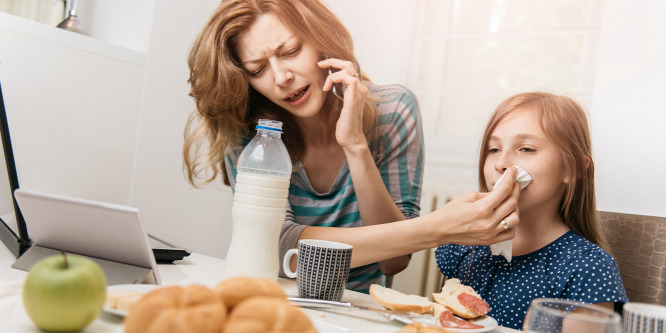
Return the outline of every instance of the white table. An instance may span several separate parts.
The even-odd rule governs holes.
[[[21,288],[28,272],[12,269],[11,265],[15,259],[11,253],[0,242],[0,332],[5,333],[31,332],[42,333],[30,320],[24,310],[21,297]],[[204,255],[194,253],[187,258],[172,265],[159,265],[158,269],[163,281],[163,285],[179,285],[202,284],[209,287],[213,287],[222,280],[224,269],[224,260]],[[389,320],[382,315],[364,312],[358,316],[343,315],[313,310],[304,310],[321,333],[358,332],[394,333],[399,331],[403,324]],[[123,332],[122,318],[107,313],[103,313],[90,325],[83,332],[88,333],[101,332],[99,333]],[[359,305],[378,307],[377,303],[368,295],[351,291],[346,291],[342,300]],[[297,289],[295,280],[287,279],[278,280],[288,295],[297,295]],[[504,328],[498,328],[492,332],[508,333],[517,331]]]

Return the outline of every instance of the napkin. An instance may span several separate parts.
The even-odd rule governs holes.
[[[509,263],[512,258],[512,240],[505,241],[493,244],[490,247],[492,255],[502,255]],[[514,167],[517,172],[517,176],[516,181],[519,183],[521,191],[523,189],[531,182],[532,178],[528,172],[516,165],[512,167]],[[495,184],[495,188],[500,184],[506,174],[506,170],[505,173],[499,178]]]

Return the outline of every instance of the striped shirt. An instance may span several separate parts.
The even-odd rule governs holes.
[[[415,95],[406,88],[398,85],[371,85],[370,88],[376,101],[376,112],[375,123],[367,138],[373,159],[379,170],[381,177],[393,200],[406,219],[410,219],[419,216],[424,156],[423,136],[418,105]],[[280,236],[280,261],[284,256],[287,250],[296,247],[299,235],[306,226],[334,227],[358,227],[363,225],[349,167],[345,161],[328,193],[320,193],[314,190],[300,161],[298,161],[292,174],[289,192],[289,207],[286,220]],[[377,263],[351,269],[347,285],[347,289],[368,293],[369,285],[374,283],[383,284],[384,277]],[[230,181],[236,178],[235,164],[243,148],[238,148],[225,158]]]

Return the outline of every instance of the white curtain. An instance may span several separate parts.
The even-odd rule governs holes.
[[[2,11],[17,16],[32,20],[52,26],[55,26],[64,19],[65,0],[0,0],[0,11]]]

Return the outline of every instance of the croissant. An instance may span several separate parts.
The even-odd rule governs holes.
[[[230,314],[224,329],[224,333],[244,333],[248,332],[263,333],[315,333],[317,332],[310,320],[300,309],[292,305],[285,299],[263,296],[254,296],[236,305]]]

